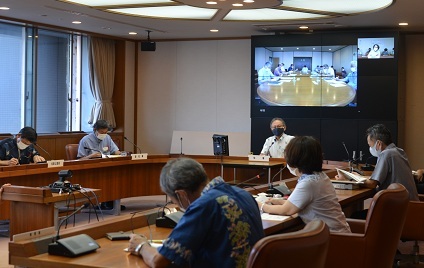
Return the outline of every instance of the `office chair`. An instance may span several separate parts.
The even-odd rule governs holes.
[[[402,232],[401,237],[401,241],[414,241],[414,243],[411,254],[402,254],[398,253],[395,258],[396,260],[396,264],[398,267],[404,264],[410,263],[417,264],[422,264],[424,261],[424,256],[419,254],[419,246],[418,241],[424,241],[424,195],[419,195],[421,201],[410,201],[408,206],[405,223]]]
[[[75,160],[77,159],[78,149],[79,144],[69,144],[65,145],[65,148],[67,160]]]
[[[385,190],[379,191],[373,198],[367,215],[366,220],[347,219],[353,233],[331,233],[329,246],[325,268],[355,268],[359,267],[364,268],[383,268],[392,267],[405,220],[409,199],[408,192],[402,184],[393,183]]]
[[[279,267],[289,267],[294,268],[298,267],[319,268],[324,267],[327,253],[329,238],[329,229],[323,221],[319,220],[314,220],[306,225],[303,229],[295,232],[273,235],[265,237],[258,241],[253,248],[249,256],[246,268]]]

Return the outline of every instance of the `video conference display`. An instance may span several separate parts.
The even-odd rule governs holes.
[[[349,118],[355,118],[363,116],[362,112],[370,112],[370,107],[379,90],[377,87],[386,87],[385,95],[390,97],[390,103],[397,97],[397,86],[389,86],[387,82],[397,83],[397,60],[395,56],[395,33],[377,34],[373,36],[364,36],[354,33],[344,33],[342,34],[321,34],[280,36],[252,37],[252,117],[259,116],[270,116],[289,113],[297,117],[319,117],[326,116],[333,117],[332,113],[338,113]]]

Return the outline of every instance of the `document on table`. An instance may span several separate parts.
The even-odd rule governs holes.
[[[277,215],[266,213],[262,213],[261,216],[262,220],[266,220],[279,221],[283,221],[291,217],[292,216],[287,216]]]

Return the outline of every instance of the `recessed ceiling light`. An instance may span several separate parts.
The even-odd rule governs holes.
[[[0,7],[0,10],[9,10],[11,8],[7,7]]]
[[[240,7],[244,5],[240,3],[233,3],[235,4],[231,4],[236,7]]]
[[[71,23],[76,24],[81,24],[81,21],[74,21]]]
[[[129,32],[129,35],[137,35],[137,32]]]
[[[301,26],[298,28],[303,29],[308,29],[310,27],[306,26]]]
[[[245,0],[242,2],[247,3],[253,3],[256,1],[252,0]]]
[[[205,3],[211,5],[215,5],[218,3],[214,1],[209,1]]]
[[[210,32],[218,32],[220,30],[216,29],[211,29]]]
[[[406,22],[403,22],[399,23],[399,26],[408,26],[408,23]]]

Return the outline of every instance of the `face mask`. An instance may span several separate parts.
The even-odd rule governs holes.
[[[278,137],[282,135],[284,132],[284,128],[274,128],[273,130],[272,128],[272,133],[276,136]]]
[[[356,68],[354,67],[352,67],[351,70],[352,72],[356,72]]]
[[[104,140],[106,138],[107,134],[103,134],[97,133],[97,138],[100,140]]]
[[[178,200],[180,204],[179,205],[180,209],[184,214],[186,210],[187,209],[183,207],[181,200],[178,194],[176,194]],[[191,203],[190,200],[187,199],[188,205],[189,203],[188,207]]]
[[[290,167],[287,163],[287,167],[292,175],[297,176],[298,176],[298,168],[294,168]]]
[[[372,155],[376,157],[379,157],[380,153],[381,155],[381,150],[377,150],[376,148],[377,142],[375,142],[374,146],[369,148],[369,150],[371,154]]]
[[[24,143],[20,140],[17,144],[17,145],[20,150],[22,150],[26,149],[29,145],[28,145]]]

